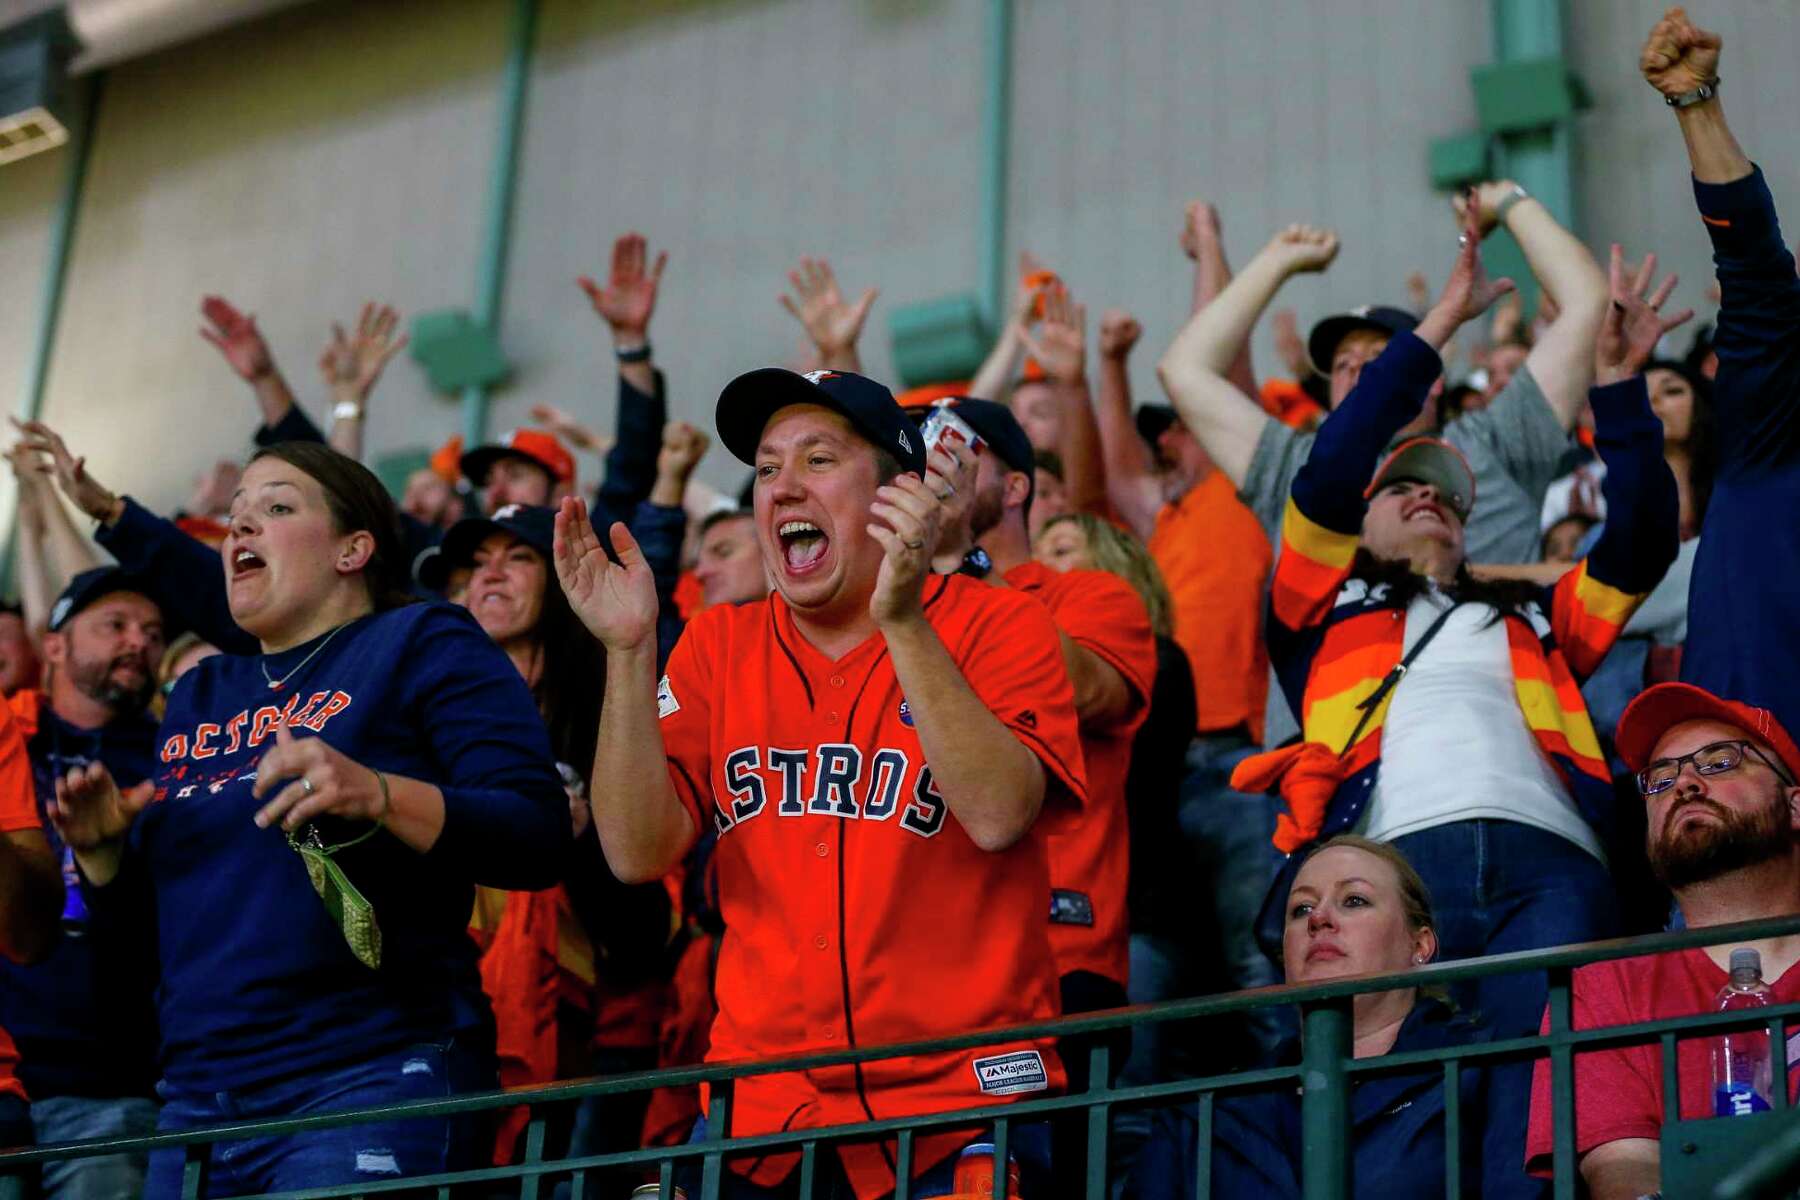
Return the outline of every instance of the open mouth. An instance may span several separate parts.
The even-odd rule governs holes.
[[[819,565],[828,550],[829,540],[818,526],[808,521],[795,519],[783,522],[777,529],[785,569],[791,574],[797,575],[806,573]]]
[[[263,569],[267,564],[253,552],[247,549],[239,549],[233,556],[231,564],[231,574],[234,579],[243,577],[251,572]]]
[[[1441,524],[1447,524],[1442,511],[1433,505],[1422,505],[1405,516],[1404,520],[1408,523],[1422,520],[1428,520]]]

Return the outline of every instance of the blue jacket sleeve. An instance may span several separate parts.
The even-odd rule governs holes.
[[[413,632],[407,660],[415,667],[404,699],[421,737],[432,747],[445,807],[445,827],[428,854],[449,872],[477,884],[513,890],[538,890],[558,884],[571,853],[572,833],[567,796],[556,771],[547,733],[524,682],[505,655],[464,610],[441,604],[426,605]]]
[[[181,531],[174,523],[149,512],[130,497],[124,497],[124,514],[112,527],[101,526],[95,539],[128,570],[148,578],[157,592],[157,598],[176,623],[195,632],[227,653],[254,654],[261,650],[258,641],[237,627],[230,614],[219,552]]]
[[[604,531],[615,521],[630,523],[636,506],[647,498],[655,481],[656,462],[667,417],[664,379],[660,371],[655,373],[655,391],[649,395],[640,391],[620,376],[614,446],[606,454],[604,472],[593,513],[595,528],[601,532],[601,545],[610,547]]]
[[[1364,492],[1385,448],[1402,427],[1417,417],[1443,366],[1437,353],[1412,333],[1402,332],[1394,336],[1380,355],[1363,368],[1357,384],[1319,429],[1309,456],[1295,477],[1291,498],[1306,518],[1338,534],[1358,534],[1366,507]]]
[[[684,509],[651,504],[646,501],[638,506],[629,526],[653,573],[658,601],[658,632],[659,664],[665,663],[684,624],[675,603],[674,594],[681,572],[681,552],[686,530],[687,517]]]
[[[1647,594],[1660,582],[1679,551],[1679,503],[1676,483],[1663,455],[1663,428],[1651,409],[1644,377],[1639,375],[1619,383],[1590,389],[1589,399],[1595,418],[1595,445],[1607,471],[1602,486],[1608,516],[1599,539],[1586,558],[1588,577],[1631,595]]]
[[[1715,266],[1721,289],[1721,304],[1714,344],[1719,361],[1714,400],[1719,427],[1722,476],[1746,465],[1793,464],[1800,462],[1800,278],[1796,278],[1795,259],[1784,243],[1771,196],[1760,167],[1745,178],[1720,185],[1693,182],[1697,205],[1713,242]]]
[[[327,439],[323,433],[298,404],[293,404],[279,422],[272,426],[266,425],[260,426],[253,436],[254,443],[261,448],[287,441],[303,441],[325,443]]]

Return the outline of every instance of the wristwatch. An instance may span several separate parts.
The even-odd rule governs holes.
[[[341,400],[335,404],[332,410],[332,416],[334,420],[360,420],[363,416],[363,409],[358,402],[351,400]]]
[[[615,349],[615,359],[622,364],[633,364],[647,362],[652,357],[650,344],[646,341],[634,347],[620,347]]]
[[[1508,212],[1516,203],[1529,198],[1529,193],[1521,186],[1515,183],[1513,187],[1495,206],[1496,224],[1504,226]]]
[[[1694,106],[1711,99],[1717,94],[1720,78],[1716,76],[1709,81],[1690,91],[1677,96],[1664,96],[1665,103],[1671,107],[1682,109]]]

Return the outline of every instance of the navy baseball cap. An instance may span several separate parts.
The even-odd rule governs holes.
[[[475,553],[484,541],[497,532],[510,534],[539,552],[548,564],[553,554],[555,508],[513,504],[501,507],[490,517],[465,518],[451,527],[435,551],[421,556],[415,564],[415,578],[420,585],[436,592],[443,592],[451,570],[473,566]]]
[[[1391,337],[1400,332],[1411,332],[1416,326],[1419,319],[1406,310],[1391,306],[1365,305],[1353,309],[1348,312],[1323,319],[1315,325],[1309,334],[1307,348],[1315,369],[1320,375],[1329,376],[1333,357],[1338,346],[1347,335],[1358,330],[1369,330]]]
[[[724,446],[742,462],[754,466],[761,435],[770,417],[781,408],[796,404],[815,404],[844,415],[859,434],[900,462],[902,468],[923,476],[926,464],[922,438],[888,388],[861,375],[845,371],[817,370],[803,374],[774,367],[750,371],[729,382],[719,396],[714,420]]]
[[[1161,435],[1179,422],[1180,418],[1172,406],[1154,403],[1147,403],[1139,405],[1134,414],[1135,427],[1141,438],[1154,447]]]
[[[105,596],[119,591],[141,595],[162,609],[161,601],[147,578],[116,566],[101,566],[77,573],[65,588],[51,609],[48,624],[49,632],[61,631],[74,616]]]

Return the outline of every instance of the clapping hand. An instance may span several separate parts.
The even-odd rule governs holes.
[[[658,608],[654,576],[642,552],[623,523],[614,523],[608,532],[618,561],[613,563],[603,551],[582,499],[565,497],[555,518],[553,554],[558,580],[570,604],[590,632],[601,641],[609,653],[624,653],[654,646]]]

